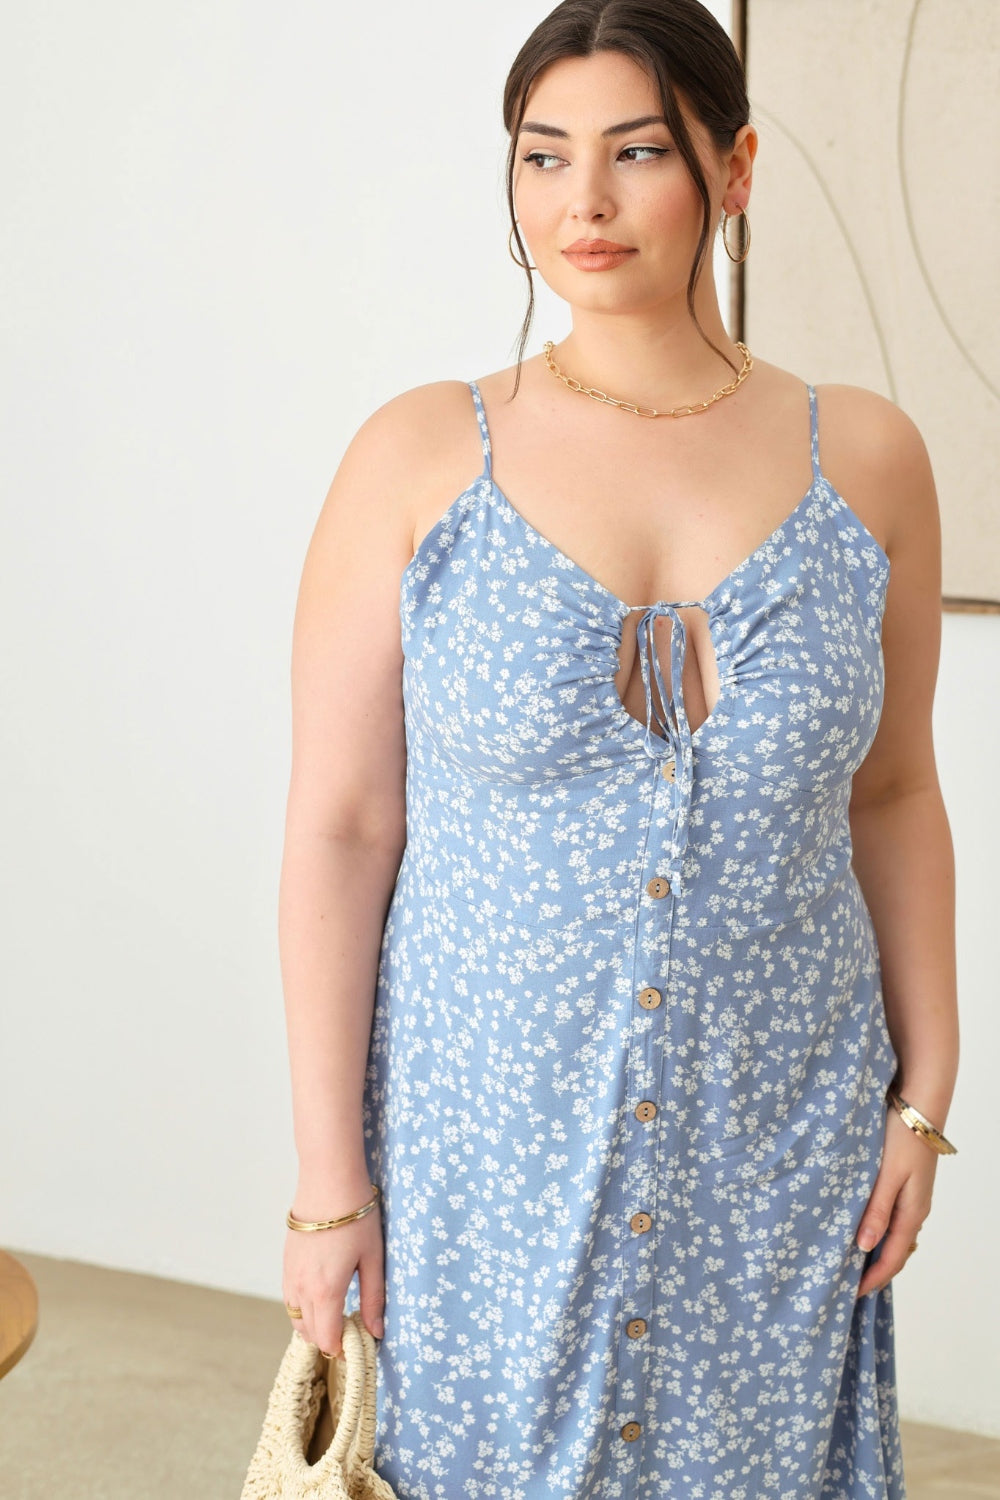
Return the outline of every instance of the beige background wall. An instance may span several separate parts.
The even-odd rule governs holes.
[[[746,270],[747,343],[814,382],[837,381],[872,387],[896,401],[920,426],[934,462],[942,502],[944,595],[1000,601],[1000,292],[995,256],[1000,240],[1000,173],[996,169],[996,143],[1000,136],[1000,3],[990,0],[748,0],[748,57],[752,104],[761,139],[751,218],[754,242]]]

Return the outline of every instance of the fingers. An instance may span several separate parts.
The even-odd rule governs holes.
[[[869,1251],[881,1240],[878,1257],[866,1267],[857,1292],[858,1297],[880,1290],[905,1266],[917,1243],[919,1232],[925,1216],[916,1209],[901,1202],[898,1198],[888,1208],[886,1199],[876,1186],[857,1235],[858,1245]]]
[[[384,1337],[384,1323],[383,1318],[385,1302],[384,1261],[384,1248],[381,1238],[359,1260],[360,1311],[364,1324],[376,1339]]]
[[[345,1301],[356,1270],[359,1278],[362,1320],[374,1337],[383,1338],[384,1282],[384,1247],[380,1224],[374,1215],[346,1233],[344,1229],[327,1231],[329,1238],[312,1240],[291,1231],[287,1240],[283,1294],[286,1307],[301,1308],[302,1317],[292,1319],[292,1327],[329,1357],[343,1358],[342,1342]]]
[[[312,1297],[307,1293],[299,1301],[303,1314],[302,1320],[295,1320],[294,1325],[306,1340],[319,1348],[329,1358],[343,1358],[342,1339],[343,1313],[347,1287],[340,1279],[327,1281],[325,1277],[319,1276],[312,1279]]]
[[[862,1216],[856,1236],[858,1246],[869,1253],[878,1245],[877,1258],[867,1264],[858,1289],[858,1297],[882,1289],[906,1264],[915,1247],[919,1232],[930,1211],[937,1158],[905,1125],[894,1110],[888,1109],[882,1160],[879,1173]]]
[[[285,1311],[289,1318],[292,1331],[296,1332],[308,1342],[315,1342],[312,1336],[313,1318],[312,1304],[305,1292],[285,1289],[284,1293]],[[294,1316],[293,1309],[297,1309],[300,1316]]]
[[[342,1357],[341,1342],[344,1300],[351,1275],[351,1271],[341,1271],[339,1275],[321,1262],[302,1261],[300,1265],[286,1271],[284,1297],[285,1306],[293,1328],[308,1342],[316,1346],[328,1357]],[[301,1309],[301,1317],[293,1317],[289,1307]]]
[[[297,1297],[285,1292],[286,1313],[290,1305],[301,1309],[301,1317],[293,1318],[289,1312],[292,1329],[298,1332],[307,1342],[316,1346],[328,1357],[342,1357],[343,1297],[338,1310],[336,1301],[323,1296],[314,1301],[303,1293]]]
[[[339,1298],[325,1297],[313,1308],[313,1324],[317,1335],[312,1339],[327,1357],[343,1358],[342,1337],[344,1296]]]
[[[871,1251],[887,1232],[896,1202],[897,1190],[890,1186],[884,1175],[880,1175],[876,1183],[864,1212],[856,1237],[859,1247],[866,1251]]]

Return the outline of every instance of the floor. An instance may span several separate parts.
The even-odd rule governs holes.
[[[290,1332],[281,1303],[14,1251],[36,1280],[41,1308],[38,1334],[24,1358],[3,1379],[0,1389],[0,1500],[49,1500],[56,1495],[88,1500],[238,1500],[248,1462],[256,1444],[272,1380]],[[909,1500],[1000,1500],[1000,1441],[936,1427],[903,1424]]]

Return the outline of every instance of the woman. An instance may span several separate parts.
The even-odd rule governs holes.
[[[350,443],[305,561],[293,648],[294,752],[281,897],[281,938],[300,1171],[285,1254],[284,1298],[304,1337],[337,1355],[346,1296],[380,1340],[377,1467],[403,1497],[700,1497],[704,1500],[903,1497],[890,1292],[928,1213],[940,1141],[886,1097],[890,1086],[942,1131],[957,1069],[951,841],[935,768],[930,725],[940,629],[939,516],[926,452],[910,420],[876,393],[844,386],[813,387],[734,344],[721,320],[709,251],[720,223],[734,255],[757,147],[740,64],[726,35],[696,0],[566,0],[532,33],[510,71],[504,103],[518,247],[572,311],[572,333],[552,350],[475,382],[443,381],[405,392],[373,414]]]

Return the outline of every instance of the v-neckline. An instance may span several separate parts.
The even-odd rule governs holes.
[[[675,607],[696,606],[703,608],[710,615],[718,595],[732,582],[733,578],[782,536],[813,497],[820,481],[832,488],[821,474],[815,474],[807,490],[791,512],[775,527],[769,535],[727,573],[711,590],[699,599],[662,599],[643,604],[629,604],[589,572],[535,527],[519,512],[493,477],[491,469],[485,464],[477,483],[485,480],[510,514],[536,542],[547,548],[582,579],[613,604],[620,614],[624,615],[665,603]]]

